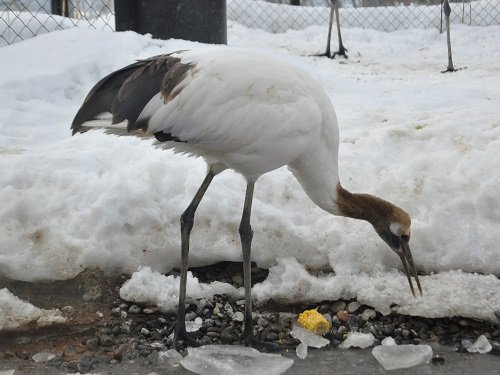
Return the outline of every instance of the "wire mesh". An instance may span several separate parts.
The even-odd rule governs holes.
[[[35,36],[46,32],[78,26],[87,27],[102,30],[114,30],[114,20],[113,11],[114,7],[113,0],[4,0],[0,0],[0,46],[9,44]]]
[[[368,28],[386,31],[414,28],[441,28],[441,0],[339,0],[340,23],[344,27],[351,27]],[[290,29],[301,29],[314,25],[324,25],[328,23],[330,8],[330,0],[227,0],[227,12],[228,20],[235,21],[251,28],[263,29],[270,32],[283,32]],[[451,12],[451,22],[455,24],[460,23],[477,26],[500,25],[500,0],[450,0]]]
[[[114,0],[0,0],[0,46],[29,38],[45,32],[77,26],[88,27],[101,30],[114,30]],[[386,31],[414,28],[442,28],[441,0],[339,0],[341,27],[351,27],[368,28]],[[330,0],[227,0],[227,16],[229,21],[235,21],[248,27],[261,29],[271,32],[283,32],[290,29],[301,29],[314,25],[326,25],[329,19],[330,9]],[[500,0],[450,0],[451,10],[451,22],[477,26],[500,25]]]

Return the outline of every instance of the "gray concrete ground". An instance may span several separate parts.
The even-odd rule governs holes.
[[[439,364],[430,363],[417,366],[407,369],[385,371],[371,354],[371,349],[360,350],[356,349],[342,350],[338,349],[320,350],[310,350],[308,357],[303,361],[290,352],[283,355],[287,357],[294,359],[294,365],[284,374],[289,375],[322,375],[326,374],[347,375],[375,375],[379,374],[404,375],[476,374],[487,375],[500,375],[500,356],[488,354],[467,354],[448,351],[435,351],[440,357],[444,358],[444,362]],[[136,362],[132,363],[124,361],[113,365],[109,364],[96,364],[89,372],[95,374],[159,374],[188,375],[194,374],[181,366],[174,368],[167,365],[153,364],[147,367]],[[11,372],[2,372],[9,370],[15,370],[14,375],[55,375],[72,373],[69,371],[62,371],[46,364],[37,364],[33,362],[16,359],[0,361],[0,375],[11,375]]]

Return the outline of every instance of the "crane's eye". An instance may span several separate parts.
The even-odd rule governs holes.
[[[402,235],[401,238],[403,240],[406,242],[408,242],[410,238],[410,236],[408,235]]]

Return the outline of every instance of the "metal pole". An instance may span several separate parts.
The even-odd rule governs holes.
[[[443,33],[443,0],[441,0],[440,17],[440,33]]]

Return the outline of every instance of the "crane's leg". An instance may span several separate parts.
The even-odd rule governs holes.
[[[331,39],[332,27],[333,23],[334,5],[334,1],[336,1],[337,0],[332,0],[331,2],[331,6],[329,20],[329,24],[327,42],[326,49],[324,53],[315,55],[316,56],[322,56],[331,57],[330,47]]]
[[[339,47],[338,51],[334,52],[331,56],[332,60],[336,55],[343,56],[347,59],[348,58],[347,53],[348,50],[345,48],[342,42],[341,30],[340,23],[339,11],[338,2],[340,0],[332,0],[332,8],[334,3],[335,3],[335,9],[336,23],[338,38],[338,43]]]
[[[252,304],[251,295],[251,244],[253,236],[253,231],[250,224],[251,209],[253,197],[254,186],[254,182],[248,182],[246,191],[244,207],[239,229],[240,236],[242,247],[245,299],[245,328],[242,336],[242,340],[251,344],[251,340],[255,340],[253,333]]]
[[[450,19],[451,9],[449,4],[449,0],[444,0],[444,9],[446,26],[447,38],[448,60],[448,65],[446,70],[441,72],[443,73],[448,72],[452,72],[456,71],[456,70],[453,65],[452,56],[451,44],[450,31]]]
[[[187,333],[185,325],[185,305],[188,261],[189,243],[191,230],[193,226],[195,212],[208,187],[216,174],[210,169],[201,185],[190,204],[181,216],[181,273],[179,297],[178,312],[174,336],[173,348],[177,350],[178,340],[182,340],[191,346],[199,346],[199,344]]]
[[[262,342],[256,339],[253,333],[252,305],[251,294],[251,244],[253,236],[253,231],[250,224],[251,209],[254,189],[254,182],[248,182],[246,191],[244,207],[239,229],[240,237],[242,246],[243,260],[244,285],[245,295],[245,311],[244,316],[245,328],[240,340],[246,344],[255,347],[272,350],[279,350],[278,346],[274,344],[266,342]]]

